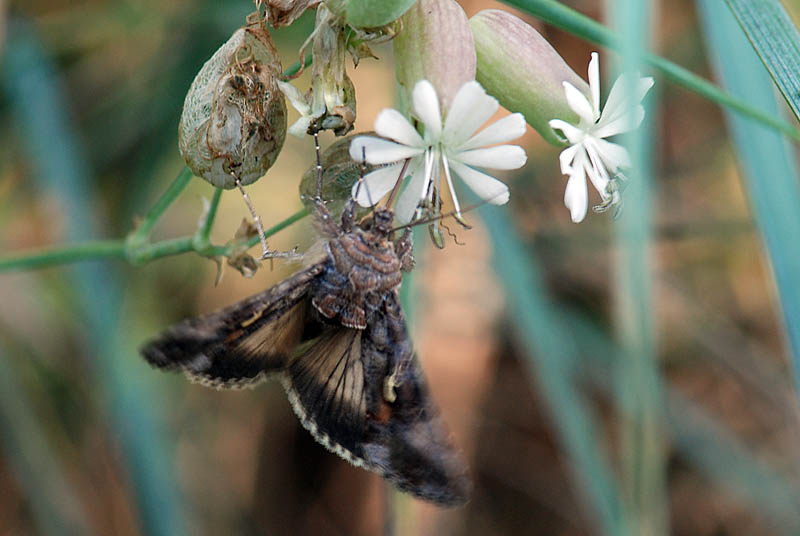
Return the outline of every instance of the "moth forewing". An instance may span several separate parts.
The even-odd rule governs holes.
[[[255,384],[269,374],[282,370],[301,338],[308,312],[307,301],[312,283],[323,269],[323,265],[317,264],[307,268],[269,289],[216,312],[185,320],[167,329],[161,336],[145,345],[141,351],[145,359],[153,366],[166,370],[181,370],[194,381],[216,388],[239,388]]]

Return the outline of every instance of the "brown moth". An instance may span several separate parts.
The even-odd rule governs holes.
[[[319,197],[314,202],[317,223],[325,240],[322,258],[273,287],[219,311],[176,324],[141,350],[146,360],[159,369],[184,371],[191,379],[216,388],[240,388],[270,377],[280,379],[299,419],[317,441],[352,464],[379,473],[402,490],[446,507],[465,503],[471,486],[465,465],[453,447],[429,393],[409,336],[398,296],[403,271],[411,270],[413,263],[409,230],[395,240],[392,227],[394,216],[389,208],[378,208],[360,223],[355,221],[352,200],[344,208],[339,225]]]

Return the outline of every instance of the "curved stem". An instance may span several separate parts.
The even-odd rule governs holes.
[[[193,239],[195,249],[200,250],[206,248],[210,245],[210,234],[215,218],[223,190],[222,188],[216,188],[204,219],[202,227],[198,230]]]
[[[133,245],[144,243],[148,238],[153,228],[158,220],[185,188],[193,177],[193,173],[189,168],[185,166],[175,179],[147,213],[144,218],[135,230],[129,235],[128,239],[129,243]]]
[[[194,236],[186,236],[133,247],[129,240],[94,241],[78,244],[48,248],[15,256],[0,258],[0,272],[4,272],[37,269],[78,262],[109,259],[124,260],[134,264],[143,264],[163,257],[172,256],[189,252],[195,252],[204,256],[229,256],[236,248],[235,244],[227,245],[197,244]],[[269,237],[309,215],[310,209],[303,208],[264,232],[264,237]],[[247,243],[247,248],[258,244],[258,237],[253,237]]]
[[[795,140],[800,140],[800,130],[785,121],[751,106],[746,102],[729,94],[707,80],[668,60],[653,54],[644,54],[643,60],[658,70],[670,81],[717,103],[728,107],[771,127],[779,130]],[[555,0],[503,0],[504,2],[555,26],[586,40],[616,50],[621,50],[620,38],[617,34],[601,24]]]

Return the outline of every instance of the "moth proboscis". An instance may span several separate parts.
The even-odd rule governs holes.
[[[339,225],[318,196],[314,202],[316,220],[324,239],[324,256],[271,288],[214,313],[189,319],[171,327],[141,350],[149,364],[165,370],[182,370],[193,380],[218,388],[235,388],[251,385],[269,376],[280,379],[301,422],[321,444],[353,464],[378,473],[404,491],[441,505],[454,506],[466,502],[471,486],[465,465],[451,442],[426,387],[425,380],[410,339],[397,293],[404,272],[414,267],[408,228],[397,240],[392,227],[394,216],[389,208],[377,208],[361,222],[355,222],[352,201],[345,207]]]

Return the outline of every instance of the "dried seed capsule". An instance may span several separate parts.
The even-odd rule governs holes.
[[[245,185],[254,182],[272,166],[283,145],[286,131],[286,108],[284,98],[276,83],[281,73],[280,60],[267,29],[259,24],[252,24],[237,30],[225,44],[204,64],[187,93],[179,126],[179,147],[184,160],[194,173],[216,186],[229,189],[235,187],[235,176]]]

